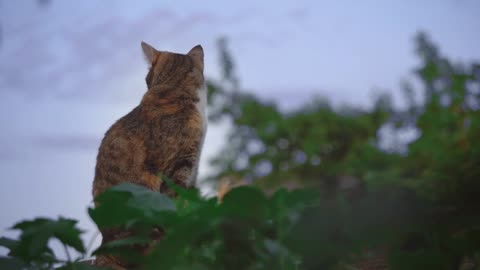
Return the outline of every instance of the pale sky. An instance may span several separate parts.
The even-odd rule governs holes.
[[[83,1],[52,1],[45,7],[32,0],[0,1],[0,21],[2,29],[2,43],[0,47],[0,198],[0,235],[9,234],[5,229],[17,221],[38,216],[55,217],[60,215],[80,220],[80,226],[88,231],[87,240],[95,229],[87,216],[86,209],[91,200],[91,189],[97,148],[104,133],[112,123],[136,106],[146,89],[144,80],[147,70],[140,48],[141,39],[147,41],[158,49],[185,53],[198,43],[205,49],[206,75],[211,78],[218,78],[216,39],[222,36],[228,36],[242,86],[264,98],[277,100],[284,108],[299,106],[313,95],[324,95],[335,103],[367,104],[372,96],[372,89],[387,89],[398,92],[400,79],[409,77],[417,62],[414,52],[413,37],[418,30],[426,31],[446,55],[457,61],[480,59],[480,2],[475,0],[447,0],[347,1],[343,0],[319,1]],[[208,157],[213,157],[223,141],[225,126],[210,126],[200,169],[202,176],[208,172]]]

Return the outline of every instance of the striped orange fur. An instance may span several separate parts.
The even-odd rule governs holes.
[[[198,44],[186,54],[181,54],[159,51],[142,41],[142,47],[145,57],[151,66],[146,79],[148,89],[137,107],[114,123],[106,133],[99,148],[92,191],[94,198],[110,187],[125,182],[130,182],[144,186],[152,190],[164,193],[170,196],[175,196],[174,192],[169,189],[158,175],[164,175],[173,180],[177,185],[189,188],[193,187],[196,178],[200,154],[206,130],[205,104],[206,92],[203,71],[204,64],[203,48]],[[97,264],[118,269],[123,267],[118,259],[111,256],[98,256]],[[103,242],[111,241],[128,235],[128,233],[111,230],[102,230]]]

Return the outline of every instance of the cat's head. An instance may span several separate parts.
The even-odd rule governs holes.
[[[142,41],[141,45],[146,59],[151,66],[146,78],[146,82],[149,89],[158,85],[170,86],[193,85],[198,87],[204,83],[204,78],[203,74],[204,66],[204,57],[203,48],[199,45],[195,46],[186,54],[181,54],[157,50],[152,46]]]

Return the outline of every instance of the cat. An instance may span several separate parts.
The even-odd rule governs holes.
[[[150,45],[142,41],[141,46],[146,59],[151,66],[146,77],[147,90],[138,106],[114,123],[106,133],[102,141],[98,152],[92,191],[94,198],[112,186],[125,182],[130,182],[144,186],[172,197],[174,193],[161,178],[162,174],[170,179],[177,185],[188,188],[193,188],[197,177],[199,161],[207,127],[206,108],[207,96],[204,75],[204,57],[203,48],[199,45],[195,46],[186,54],[180,54],[157,50]],[[117,258],[100,255],[97,259],[98,265],[108,266],[117,269],[121,269],[122,262]],[[113,230],[102,230],[103,243],[124,237],[128,232]]]

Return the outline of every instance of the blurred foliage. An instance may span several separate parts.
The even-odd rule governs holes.
[[[304,247],[319,246],[312,251],[312,262],[319,263],[322,256],[319,247],[327,247],[332,254],[331,263],[347,257],[349,249],[347,243],[336,240],[328,245],[325,237],[334,234],[354,245],[361,243],[352,231],[361,230],[367,241],[384,242],[379,246],[388,247],[391,261],[400,266],[392,269],[453,269],[465,255],[471,257],[478,256],[480,216],[480,144],[476,143],[480,136],[480,63],[454,63],[442,55],[425,33],[416,35],[416,51],[420,62],[414,73],[415,79],[402,84],[405,106],[394,106],[389,95],[381,94],[370,109],[347,107],[336,108],[324,99],[316,99],[294,111],[282,111],[275,102],[262,100],[253,95],[241,91],[237,83],[228,83],[234,78],[233,63],[224,42],[220,44],[221,57],[230,74],[219,81],[209,81],[210,101],[213,108],[212,121],[228,119],[232,124],[227,147],[211,162],[218,170],[209,180],[251,183],[270,192],[281,186],[293,188],[306,186],[319,191],[322,196],[333,201],[345,197],[351,208],[343,219],[328,219],[335,232],[323,234],[320,229],[329,209],[335,216],[340,213],[338,204],[314,210],[309,216],[309,226],[298,231],[308,232],[304,240],[312,244]],[[393,140],[412,130],[419,135],[407,143]],[[412,241],[416,243],[407,252],[401,246]],[[369,234],[362,229],[372,230],[374,223],[383,224]],[[380,147],[382,140],[390,141],[389,147]],[[334,255],[335,246],[339,246],[339,252]],[[381,134],[386,128],[390,133]],[[390,242],[393,236],[397,242]]]
[[[90,216],[100,229],[119,228],[133,232],[131,236],[101,245],[94,254],[116,254],[141,269],[354,269],[356,263],[380,256],[391,269],[480,269],[480,146],[476,141],[480,136],[480,64],[453,63],[442,55],[425,34],[418,34],[416,40],[419,67],[415,71],[415,79],[402,85],[406,106],[395,106],[387,94],[380,95],[370,108],[346,107],[337,108],[324,99],[314,99],[297,110],[283,111],[274,101],[266,101],[241,90],[234,63],[224,38],[218,42],[223,73],[221,79],[207,81],[211,122],[227,121],[232,124],[227,145],[212,162],[217,172],[207,180],[231,190],[220,193],[220,198],[202,198],[196,190],[187,190],[171,185],[179,195],[176,199],[127,183],[112,188],[98,198],[100,206],[89,209]],[[9,256],[0,258],[0,269],[50,269],[54,266],[61,266],[65,269],[95,269],[82,261],[89,254],[79,238],[81,233],[74,221],[62,218],[55,220],[37,218],[16,224],[13,228],[20,231],[19,239],[1,238],[0,245],[10,250]],[[71,247],[82,255],[76,259],[61,260],[47,245],[52,238],[64,244],[66,253]],[[150,253],[144,257],[135,251],[135,247],[149,245],[152,231],[164,232],[162,240],[153,245]],[[409,129],[419,135],[407,142],[399,142],[393,138],[402,137]]]
[[[416,39],[416,50],[421,62],[415,72],[417,84],[421,84],[422,91],[413,89],[412,83],[404,83],[403,90],[407,105],[400,109],[394,107],[388,94],[379,95],[372,109],[349,107],[335,108],[325,99],[316,99],[294,111],[282,112],[275,102],[262,100],[239,89],[232,71],[232,61],[224,46],[220,48],[225,68],[230,70],[222,80],[208,82],[212,110],[211,121],[227,118],[234,124],[228,139],[228,147],[213,161],[218,173],[211,179],[220,179],[225,176],[233,176],[261,186],[272,187],[294,182],[337,189],[342,177],[352,177],[360,181],[374,184],[390,182],[411,187],[421,193],[438,200],[475,200],[475,196],[480,189],[479,176],[479,147],[475,145],[475,139],[479,138],[480,126],[480,68],[479,64],[454,64],[442,55],[425,34],[419,34]],[[405,129],[415,129],[421,136],[405,145],[394,145],[391,149],[407,148],[405,152],[379,148],[381,127],[395,127],[388,137],[401,136]]]

